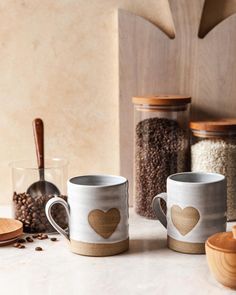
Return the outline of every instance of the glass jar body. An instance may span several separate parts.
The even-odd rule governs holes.
[[[236,184],[235,180],[236,172],[236,132],[226,131],[220,131],[192,130],[191,151],[191,163],[192,171],[213,172],[222,174],[226,176],[227,182],[227,220],[230,221],[236,220]]]
[[[33,194],[27,193],[28,188],[34,183],[39,182],[39,170],[31,161],[25,160],[13,162],[11,165],[13,190],[13,213],[15,218],[23,223],[24,232],[29,233],[39,233],[43,232],[50,233],[55,231],[47,219],[45,212],[45,205],[49,199],[55,196],[49,193],[42,194],[38,191]],[[65,187],[67,176],[67,161],[63,159],[45,159],[45,167],[44,172],[45,176],[45,180],[55,185],[59,190],[60,194],[57,196],[67,200],[65,193],[66,189]],[[53,216],[56,220],[63,228],[67,228],[68,224],[67,217],[64,208],[60,205],[55,205],[52,209]]]
[[[139,215],[156,220],[156,216],[151,207],[152,199],[158,194],[166,191],[166,180],[169,175],[180,172],[189,171],[190,167],[189,154],[189,105],[170,106],[134,105],[135,112],[134,135],[134,180],[135,210]]]

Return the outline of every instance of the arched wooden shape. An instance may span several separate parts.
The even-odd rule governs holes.
[[[200,38],[204,38],[213,28],[233,14],[236,13],[236,0],[205,0],[200,23],[198,35]]]
[[[236,101],[236,85],[235,81],[236,71],[236,61],[235,57],[236,47],[236,37],[235,33],[236,17],[230,18],[217,27],[204,39],[198,38],[198,31],[204,0],[169,0],[176,31],[175,39],[171,40],[149,21],[128,12],[120,10],[118,16],[119,38],[119,86],[120,100],[119,104],[120,124],[120,174],[129,179],[130,183],[130,194],[132,198],[133,154],[133,106],[131,100],[132,96],[163,93],[187,94],[192,96],[192,120],[213,119],[225,117],[231,118],[235,117]]]
[[[120,3],[119,8],[119,10],[125,10],[131,13],[141,17],[148,21],[158,28],[171,39],[175,39],[175,28],[170,7],[169,0],[150,0],[146,1],[140,0],[135,0],[135,7],[134,5],[130,6],[129,3]]]

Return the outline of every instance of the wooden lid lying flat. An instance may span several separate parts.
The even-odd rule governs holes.
[[[212,236],[208,238],[207,242],[206,242],[209,247],[216,250],[227,253],[236,253],[236,226],[233,226],[232,231],[233,232],[224,232],[215,234]]]
[[[0,241],[0,247],[1,247],[15,243],[17,240],[21,235],[15,238],[4,241]]]
[[[207,121],[200,121],[190,122],[190,128],[194,130],[205,131],[219,131],[217,132],[226,131],[236,131],[236,119],[219,119],[221,120]]]
[[[191,98],[190,96],[176,95],[153,95],[151,96],[147,96],[133,97],[132,101],[134,104],[160,106],[170,106],[183,105],[187,104],[191,102]]]
[[[19,237],[22,233],[23,235],[23,226],[22,222],[18,221],[19,220],[4,218],[0,218],[0,241],[5,241]]]

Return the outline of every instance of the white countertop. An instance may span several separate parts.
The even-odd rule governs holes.
[[[11,246],[0,247],[0,295],[6,295],[77,295],[92,294],[101,295],[126,295],[139,294],[158,295],[175,294],[188,295],[197,294],[201,295],[208,294],[236,294],[235,292],[218,284],[209,272],[205,255],[191,255],[174,252],[166,248],[166,232],[159,222],[144,219],[136,215],[131,208],[130,215],[130,250],[126,253],[111,257],[100,258],[84,257],[71,253],[67,247],[67,243],[61,236],[57,235],[59,242],[53,242],[49,240],[37,241],[33,243],[27,243],[27,249],[17,249]],[[0,207],[0,217],[6,217],[10,215],[9,207]],[[33,249],[37,246],[42,246],[45,251],[37,252]]]

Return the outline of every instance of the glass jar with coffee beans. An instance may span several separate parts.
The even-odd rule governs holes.
[[[156,216],[151,207],[152,199],[158,194],[166,191],[166,179],[171,174],[190,170],[189,129],[189,111],[191,99],[189,96],[171,95],[156,95],[158,96],[137,97],[133,97],[135,123],[134,130],[134,182],[135,210],[139,215],[156,220]],[[163,210],[165,210],[165,204],[162,204]]]
[[[13,190],[13,209],[14,217],[23,223],[24,232],[29,233],[39,233],[43,232],[50,233],[55,231],[47,219],[45,212],[45,205],[50,198],[57,196],[67,200],[65,193],[65,187],[67,176],[67,161],[64,159],[53,158],[55,159],[45,159],[44,175],[46,183],[45,188],[42,189],[42,184],[39,180],[39,169],[30,161],[24,160],[11,163]],[[60,226],[65,229],[68,225],[67,216],[64,209],[61,205],[55,205],[52,209],[52,213],[53,217]],[[54,185],[57,189],[54,194],[51,194],[52,190],[50,184]],[[37,185],[32,187],[32,185],[40,183],[39,189],[37,189]]]

